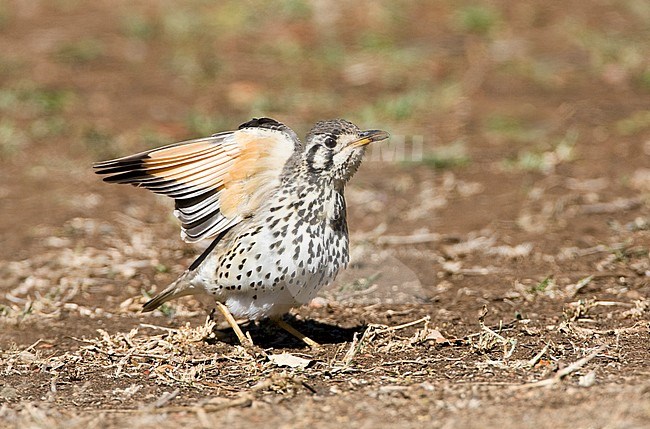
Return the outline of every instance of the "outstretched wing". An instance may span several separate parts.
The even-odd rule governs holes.
[[[93,164],[97,174],[106,175],[103,180],[112,183],[124,183],[148,189],[156,193],[166,195],[175,199],[175,215],[182,223],[181,237],[187,242],[194,242],[214,236],[254,213],[273,190],[279,185],[281,172],[296,146],[295,133],[283,131],[283,125],[269,119],[260,125],[260,120],[255,120],[243,125],[236,131],[216,134],[210,137],[182,142],[121,158]]]

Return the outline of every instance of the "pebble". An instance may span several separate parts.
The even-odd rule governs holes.
[[[590,387],[595,384],[596,378],[596,374],[594,371],[590,371],[590,372],[580,377],[578,382],[579,386],[584,387]]]
[[[15,399],[17,396],[17,391],[15,388],[8,386],[4,386],[0,391],[0,398],[7,400]]]

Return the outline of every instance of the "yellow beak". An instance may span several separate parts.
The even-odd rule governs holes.
[[[349,143],[347,147],[354,148],[364,146],[370,143],[381,141],[388,139],[390,136],[388,132],[380,130],[367,130],[359,133],[359,138]]]

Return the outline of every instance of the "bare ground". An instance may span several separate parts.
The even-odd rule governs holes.
[[[5,427],[201,427],[230,426],[328,427],[354,424],[360,427],[554,427],[635,428],[650,425],[650,257],[650,169],[650,115],[647,9],[643,2],[492,3],[488,7],[451,3],[336,7],[311,11],[300,2],[278,2],[254,13],[238,4],[93,2],[1,2],[0,181],[0,420]],[[244,324],[258,347],[245,351],[222,320],[208,321],[203,304],[186,298],[149,315],[138,312],[147,295],[164,287],[189,264],[199,250],[182,244],[167,201],[138,190],[104,185],[88,167],[95,160],[228,128],[259,114],[277,117],[303,132],[317,118],[344,116],[366,127],[385,128],[408,143],[423,136],[425,158],[400,162],[372,153],[347,190],[353,249],[351,268],[310,305],[297,310],[287,319],[324,346],[312,351],[269,324]]]

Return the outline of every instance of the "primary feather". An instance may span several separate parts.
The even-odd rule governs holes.
[[[251,121],[235,131],[216,134],[210,137],[182,142],[117,159],[96,163],[97,174],[107,175],[103,180],[113,183],[122,183],[145,188],[153,192],[174,198],[176,202],[174,214],[181,222],[181,237],[187,242],[195,242],[215,236],[237,223],[257,209],[266,195],[279,185],[279,177],[286,162],[300,144],[292,131],[285,133],[292,137],[292,144],[288,144],[283,134],[277,133],[279,123],[263,118],[255,122]]]

